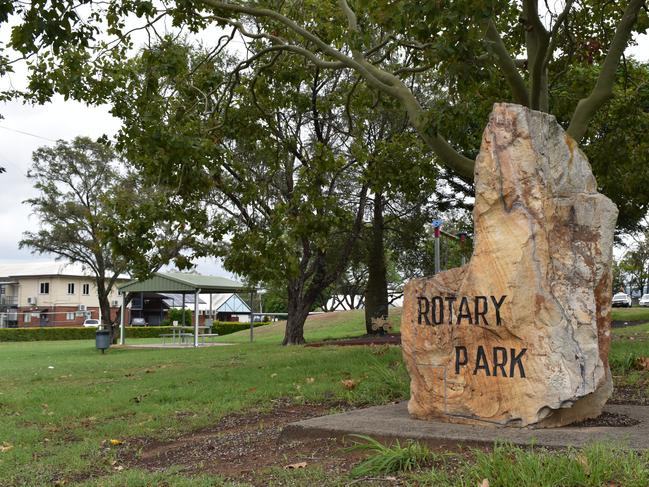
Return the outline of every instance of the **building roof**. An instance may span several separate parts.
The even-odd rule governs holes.
[[[200,291],[205,292],[221,293],[250,291],[249,287],[237,281],[218,276],[210,276],[176,272],[162,273],[158,272],[148,279],[142,281],[136,280],[117,286],[121,292],[148,292],[159,293],[192,292]]]
[[[84,266],[78,263],[72,263],[65,261],[26,261],[22,262],[0,263],[0,278],[30,277],[49,276],[64,276],[87,277],[94,277],[92,271],[84,268]],[[123,273],[118,279],[126,280],[131,277]]]
[[[160,293],[160,295],[165,302],[169,307],[177,307],[179,303],[183,303],[183,293]],[[185,304],[194,304],[194,293],[184,294],[184,300]],[[200,295],[199,300],[199,304],[202,306],[205,302],[201,299],[203,295]]]
[[[234,293],[213,293],[211,296],[211,310],[218,312],[223,312],[247,314],[251,312],[250,308],[247,303],[236,294]],[[210,311],[210,294],[202,294],[199,295],[199,311]],[[180,303],[183,301],[176,300],[172,307],[181,308]]]

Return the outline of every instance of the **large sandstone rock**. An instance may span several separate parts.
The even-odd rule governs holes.
[[[475,168],[476,200],[474,212],[475,235],[473,256],[466,266],[440,273],[433,278],[415,279],[406,285],[401,331],[404,357],[411,377],[410,413],[417,418],[469,423],[517,426],[557,426],[599,415],[612,389],[608,360],[610,337],[611,256],[617,209],[609,199],[599,193],[589,163],[573,139],[567,136],[552,116],[510,104],[496,104],[490,117]]]

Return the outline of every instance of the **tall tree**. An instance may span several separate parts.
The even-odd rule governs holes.
[[[41,223],[41,229],[36,232],[24,232],[20,247],[28,247],[38,253],[48,253],[82,264],[94,277],[102,320],[109,328],[113,323],[110,310],[109,294],[119,275],[127,270],[126,261],[112,251],[106,231],[110,220],[114,217],[111,200],[122,179],[118,171],[116,153],[108,146],[85,137],[77,137],[72,142],[58,141],[55,146],[38,148],[33,155],[33,165],[28,174],[39,194],[35,197],[26,200]]]
[[[251,281],[285,288],[288,301],[288,317],[284,344],[304,343],[303,325],[317,298],[344,271],[361,229],[366,206],[368,184],[362,180],[363,144],[353,138],[338,115],[343,109],[349,81],[337,73],[322,74],[298,58],[282,57],[262,71],[247,73],[240,69],[236,87],[230,87],[221,63],[227,62],[169,39],[147,51],[131,66],[132,82],[114,95],[114,113],[125,120],[120,142],[144,176],[177,187],[174,194],[187,205],[196,205],[196,211],[175,215],[180,221],[191,222],[209,215],[203,234],[213,242],[212,253],[223,256],[226,269],[245,276]]]

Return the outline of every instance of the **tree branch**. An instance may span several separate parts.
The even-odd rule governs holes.
[[[322,52],[361,74],[370,85],[396,98],[402,102],[412,124],[424,140],[436,154],[442,163],[466,179],[473,180],[474,161],[457,152],[444,138],[439,135],[437,127],[431,126],[431,122],[409,88],[396,76],[369,63],[358,50],[352,49],[353,57],[349,57],[331,46],[314,34],[278,12],[268,9],[222,2],[217,0],[198,0],[207,6],[237,13],[270,18],[280,23],[305,39],[311,42]],[[357,32],[358,28],[355,15],[345,0],[338,1],[347,17],[351,30]]]
[[[557,44],[558,40],[558,32],[561,27],[566,19],[572,7],[574,0],[567,0],[563,11],[559,15],[557,19],[550,32],[550,42],[546,53],[544,59],[543,63],[544,69],[546,69],[551,59]]]
[[[590,121],[600,107],[612,97],[617,68],[640,10],[645,5],[645,0],[630,0],[619,23],[605,59],[595,86],[589,96],[580,100],[571,119],[567,132],[572,138],[579,142],[585,134]]]
[[[547,77],[544,62],[549,45],[550,35],[543,25],[538,14],[538,0],[523,0],[523,12],[528,59],[529,79],[530,86],[529,91],[530,96],[529,107],[536,110],[542,109],[547,112]]]
[[[503,41],[492,19],[490,20],[486,31],[487,45],[490,51],[495,55],[514,96],[516,102],[524,106],[528,106],[529,102],[529,95],[526,84],[519,72],[514,61],[509,54]]]

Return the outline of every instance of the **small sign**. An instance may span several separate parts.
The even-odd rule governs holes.
[[[433,228],[438,228],[442,226],[443,222],[444,221],[440,219],[436,219],[432,221],[432,224]]]

